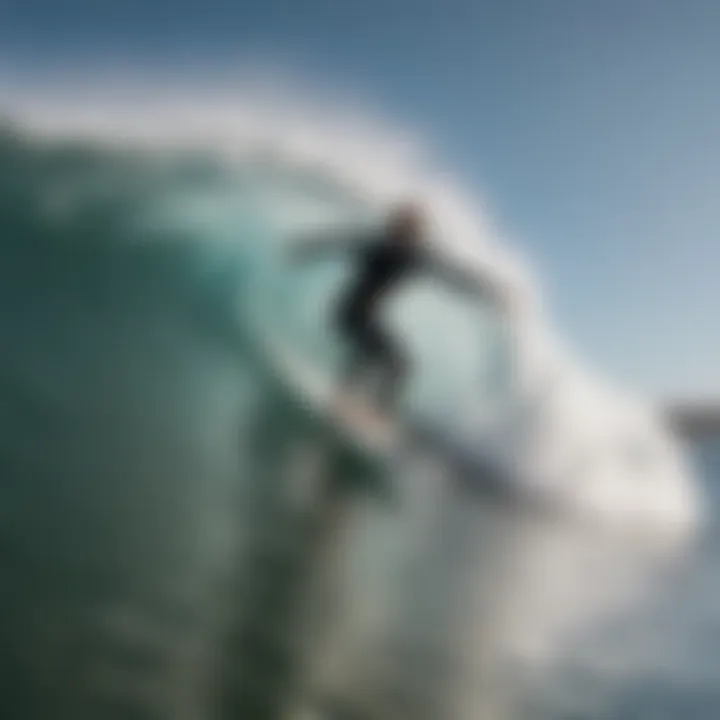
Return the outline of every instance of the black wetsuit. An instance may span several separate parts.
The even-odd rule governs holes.
[[[400,387],[408,372],[408,363],[406,355],[399,343],[384,327],[379,317],[382,301],[388,293],[420,265],[420,252],[412,246],[381,237],[358,250],[356,258],[357,269],[355,277],[340,302],[337,321],[340,332],[350,344],[352,353],[347,369],[347,381],[354,380],[359,371],[376,367],[383,372],[380,400],[385,405],[394,405]]]

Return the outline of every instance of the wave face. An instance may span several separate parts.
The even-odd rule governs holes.
[[[289,622],[305,586],[291,570],[313,560],[295,549],[309,547],[285,491],[299,482],[297,453],[314,457],[312,419],[292,407],[264,368],[255,344],[257,324],[285,337],[330,372],[338,349],[326,328],[327,306],[347,269],[341,262],[301,271],[287,267],[280,254],[287,235],[335,224],[374,222],[390,202],[409,195],[427,200],[440,235],[453,251],[517,288],[530,304],[523,321],[508,327],[487,308],[469,307],[435,287],[414,287],[392,309],[392,319],[419,358],[410,411],[435,423],[461,453],[490,456],[515,479],[518,500],[499,506],[481,490],[499,479],[470,476],[463,485],[442,451],[419,454],[398,467],[394,479],[408,505],[395,517],[361,503],[347,515],[338,581],[349,604],[319,654],[333,671],[327,682],[350,702],[372,699],[374,717],[514,717],[537,695],[551,706],[568,701],[564,679],[580,668],[600,672],[591,637],[605,622],[639,605],[682,557],[701,519],[696,488],[679,448],[646,407],[596,379],[556,341],[533,279],[519,259],[499,242],[483,211],[404,134],[323,105],[254,90],[187,101],[188,94],[135,98],[126,91],[51,97],[16,91],[8,106],[13,123],[0,133],[0,226],[2,233],[3,452],[8,470],[2,491],[8,580],[7,617],[18,618],[4,663],[17,679],[9,704],[16,717],[34,717],[39,708],[64,708],[72,718],[112,716],[207,717],[210,696],[219,717],[262,707],[269,718],[291,680],[292,652],[267,638],[280,617]],[[526,511],[521,498],[539,493],[550,500],[551,520]],[[368,474],[347,458],[332,468],[333,475]],[[253,674],[262,663],[258,643],[274,658],[262,683]],[[38,683],[48,672],[56,679],[40,692]],[[267,620],[268,597],[275,598],[276,614]],[[480,489],[469,502],[467,484]],[[208,678],[213,662],[223,671]]]

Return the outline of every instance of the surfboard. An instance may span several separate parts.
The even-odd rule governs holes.
[[[337,436],[357,450],[380,459],[390,459],[402,445],[402,425],[397,419],[384,416],[372,403],[370,398],[357,391],[352,391],[339,385],[332,374],[316,366],[308,359],[279,340],[265,337],[264,343],[268,360],[275,376],[297,400],[301,402],[307,410],[323,420],[329,429]]]

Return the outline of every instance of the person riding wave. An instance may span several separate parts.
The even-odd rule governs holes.
[[[403,343],[385,325],[382,319],[386,297],[412,275],[435,276],[456,289],[479,295],[506,312],[515,307],[515,296],[489,276],[443,258],[425,240],[427,222],[424,211],[418,203],[404,202],[391,209],[385,227],[369,232],[349,232],[325,238],[318,238],[295,244],[291,251],[294,258],[306,260],[340,249],[354,256],[354,271],[350,281],[339,297],[334,312],[335,328],[350,352],[342,375],[345,388],[355,387],[366,371],[379,369],[381,380],[378,402],[385,414],[395,413],[410,373],[409,357]]]

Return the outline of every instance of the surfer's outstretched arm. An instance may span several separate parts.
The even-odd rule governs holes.
[[[366,244],[370,238],[370,232],[354,230],[343,233],[339,232],[320,233],[297,237],[290,241],[287,246],[287,254],[292,260],[301,261],[309,261],[320,260],[340,254],[346,254],[355,250]]]
[[[425,255],[425,266],[428,273],[455,290],[464,294],[475,295],[504,311],[510,311],[515,305],[514,297],[508,288],[503,285],[489,274],[474,267],[463,264],[459,261],[447,258],[435,249],[426,249]]]

